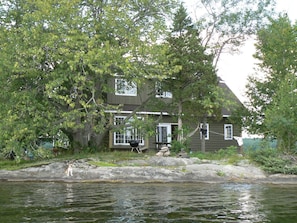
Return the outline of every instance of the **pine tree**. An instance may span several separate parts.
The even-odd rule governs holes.
[[[179,70],[173,73],[170,78],[168,78],[162,82],[162,87],[166,90],[172,92],[173,97],[170,105],[172,114],[175,114],[177,118],[178,126],[177,140],[182,144],[191,136],[200,129],[200,124],[206,116],[217,114],[219,106],[218,99],[218,86],[216,73],[212,65],[213,55],[207,53],[207,49],[202,46],[199,36],[199,30],[194,25],[186,10],[183,5],[180,5],[173,19],[173,26],[167,38],[168,50],[167,54],[170,65],[177,67],[179,67]],[[197,124],[193,130],[193,123]]]

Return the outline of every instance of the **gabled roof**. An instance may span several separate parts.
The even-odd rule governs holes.
[[[219,77],[218,76],[219,88],[220,86],[223,90],[226,98],[233,102],[234,102],[234,106],[238,105],[241,106],[243,105],[239,99],[228,86],[225,82],[224,80]],[[231,114],[232,113],[230,108],[223,107],[222,109],[222,113],[223,117],[229,117]],[[232,106],[231,104],[230,106]]]

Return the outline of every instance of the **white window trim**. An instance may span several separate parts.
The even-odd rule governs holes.
[[[209,124],[207,123],[205,123],[207,131],[207,133],[205,137],[205,140],[209,140]],[[203,125],[203,123],[200,123],[200,129],[202,129]],[[202,139],[202,133],[200,130],[200,139]]]
[[[122,78],[116,78],[115,81],[115,95],[128,96],[137,96],[137,87],[136,83],[132,82],[128,82],[128,81]],[[123,93],[119,92],[118,86],[117,83],[118,80],[123,81],[124,85],[124,89],[125,88]],[[133,93],[131,93],[131,89],[135,89],[133,91]],[[130,92],[129,90],[130,87]]]
[[[156,82],[155,88],[156,90],[156,98],[172,98],[172,92],[166,91],[162,91],[162,86],[160,82]]]
[[[172,124],[170,123],[159,123],[157,126],[157,128],[166,127],[167,129],[167,134],[168,132],[167,137],[167,143],[171,143],[172,139],[171,134],[172,136]],[[156,142],[161,142],[158,140],[159,136],[156,131]]]
[[[113,144],[116,145],[130,145],[130,143],[129,142],[122,142],[120,143],[116,142],[116,134],[120,131],[115,131],[113,134],[114,138],[113,136]],[[123,129],[124,141],[125,141],[125,138],[127,131],[125,130],[129,129],[133,129],[133,127],[131,126],[129,127],[125,127],[124,131]],[[139,143],[139,145],[144,145],[144,140],[142,136],[140,139],[130,139],[133,140],[137,140],[141,141]],[[116,125],[116,118],[122,118],[124,119],[128,117],[125,116],[115,116],[114,119],[114,125]],[[138,135],[141,136],[141,135],[142,134]]]
[[[233,125],[231,124],[224,124],[224,140],[233,140]],[[228,130],[227,132],[228,127],[231,127],[230,132],[231,130],[230,138],[228,135]]]

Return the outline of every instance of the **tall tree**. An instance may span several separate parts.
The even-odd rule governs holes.
[[[173,26],[167,39],[168,47],[168,59],[170,64],[175,67],[179,67],[180,69],[172,74],[170,78],[163,80],[161,84],[164,90],[172,92],[173,97],[170,106],[172,109],[172,113],[177,116],[178,126],[177,140],[182,143],[197,131],[200,129],[200,124],[206,116],[217,114],[220,107],[218,97],[218,80],[213,66],[212,65],[213,55],[207,53],[207,49],[201,44],[202,40],[199,36],[199,30],[196,28],[183,5],[180,5],[173,19]],[[189,129],[196,121],[198,126],[193,129]],[[185,134],[186,125],[189,131]]]
[[[47,134],[54,135],[61,131],[68,136],[74,149],[82,148],[91,142],[99,145],[108,128],[109,123],[109,116],[105,111],[112,108],[106,104],[106,94],[111,91],[107,82],[110,75],[120,74],[130,81],[134,81],[140,84],[143,78],[162,74],[164,67],[151,67],[162,54],[161,46],[154,44],[162,35],[166,27],[166,16],[170,14],[171,9],[174,5],[174,1],[166,0],[159,0],[151,2],[146,0],[136,1],[127,0],[113,1],[50,0],[46,1],[40,0],[34,1],[9,0],[1,1],[0,10],[0,41],[1,57],[0,61],[1,77],[1,89],[0,99],[5,109],[1,109],[1,141],[18,142],[30,141],[39,136]]]
[[[276,93],[273,97],[273,99],[269,107],[265,112],[265,118],[263,123],[269,131],[266,132],[266,136],[269,136],[277,139],[278,143],[278,148],[283,151],[289,152],[296,148],[297,136],[297,128],[296,124],[297,120],[297,108],[296,104],[297,90],[297,81],[296,74],[287,74],[284,78],[280,79],[278,88]]]
[[[234,53],[238,52],[240,46],[245,43],[246,40],[256,34],[259,29],[268,22],[268,18],[274,13],[275,0],[200,0],[196,0],[196,8],[191,9],[191,13],[194,13],[195,23],[204,31],[199,34],[202,40],[202,45],[207,48],[212,50],[212,54],[214,55],[213,64],[216,68],[220,59],[220,58],[223,53]]]
[[[241,45],[245,43],[246,40],[252,37],[259,29],[267,24],[268,20],[274,12],[275,0],[252,0],[254,1],[246,0],[196,0],[196,8],[191,8],[192,17],[195,18],[195,24],[200,31],[199,35],[201,39],[201,45],[207,49],[207,52],[211,52],[213,56],[212,63],[216,70],[221,57],[224,53],[237,53]],[[230,107],[228,100],[224,102]]]
[[[272,19],[270,24],[265,28],[259,31],[257,36],[258,40],[256,47],[257,51],[255,56],[259,61],[258,72],[265,75],[261,77],[254,76],[249,78],[249,83],[247,86],[247,95],[249,99],[247,106],[249,112],[247,116],[245,125],[248,127],[250,132],[269,136],[276,137],[280,143],[281,149],[289,149],[295,145],[296,139],[295,128],[293,123],[297,122],[295,112],[296,106],[294,102],[296,88],[297,56],[297,33],[296,35],[297,26],[292,24],[287,15],[281,15],[276,19]]]

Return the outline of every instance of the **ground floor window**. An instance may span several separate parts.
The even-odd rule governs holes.
[[[114,145],[129,145],[131,140],[136,140],[138,141],[140,145],[144,145],[144,141],[143,136],[140,130],[137,128],[133,126],[133,120],[132,118],[127,121],[126,122],[123,128],[120,128],[120,130],[115,132],[114,133]],[[124,116],[116,116],[114,120],[114,124],[117,126],[123,125],[123,124],[125,121],[126,117]]]
[[[202,134],[204,134],[205,138],[205,140],[209,140],[209,124],[207,123],[206,122],[203,126],[203,123],[200,123],[200,139],[202,139]]]
[[[233,140],[233,125],[231,124],[224,124],[224,139],[227,140]]]

